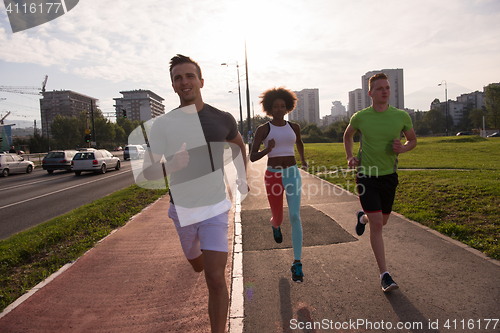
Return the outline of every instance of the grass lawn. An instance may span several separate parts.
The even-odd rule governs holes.
[[[417,147],[411,151],[399,156],[399,183],[393,210],[412,220],[416,221],[462,242],[485,253],[492,258],[500,259],[500,138],[483,138],[475,136],[451,137],[419,138]],[[354,191],[355,173],[347,170],[347,164],[342,143],[328,143],[326,144],[305,144],[305,155],[309,165],[309,172],[353,192]],[[359,148],[359,144],[355,143],[355,152]],[[326,173],[338,170],[336,173]]]

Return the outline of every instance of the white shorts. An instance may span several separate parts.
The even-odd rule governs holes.
[[[174,222],[181,244],[182,248],[187,259],[190,260],[197,258],[202,254],[202,250],[206,250],[222,252],[228,252],[229,247],[228,242],[228,211],[203,221],[182,227],[179,222],[176,210],[174,205],[170,204],[168,215]]]

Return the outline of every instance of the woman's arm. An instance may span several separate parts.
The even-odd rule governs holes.
[[[275,143],[273,139],[269,141],[269,147],[268,147],[261,151],[259,151],[260,146],[265,138],[266,133],[267,131],[266,127],[270,125],[266,124],[263,124],[265,125],[262,125],[257,128],[253,144],[252,145],[250,156],[250,161],[254,162],[260,159],[272,151],[273,148]]]
[[[301,168],[306,169],[306,171],[308,167],[308,163],[305,159],[304,150],[304,146],[303,142],[301,138],[300,125],[295,123],[290,123],[296,135],[296,144],[297,150],[301,159]]]

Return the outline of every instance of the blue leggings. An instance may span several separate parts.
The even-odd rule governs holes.
[[[291,232],[294,257],[295,260],[301,260],[303,234],[300,216],[301,194],[301,178],[299,169],[295,165],[284,169],[275,169],[268,167],[265,173],[265,183],[268,200],[271,208],[272,216],[271,223],[274,228],[278,228],[282,224],[283,218],[283,192],[285,192],[287,201],[291,226]]]

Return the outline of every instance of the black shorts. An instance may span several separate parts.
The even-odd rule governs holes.
[[[367,176],[359,173],[356,177],[357,188],[361,205],[365,213],[370,213],[381,212],[386,215],[391,213],[393,203],[395,198],[396,188],[398,184],[398,177],[397,173],[387,175],[374,177]]]

